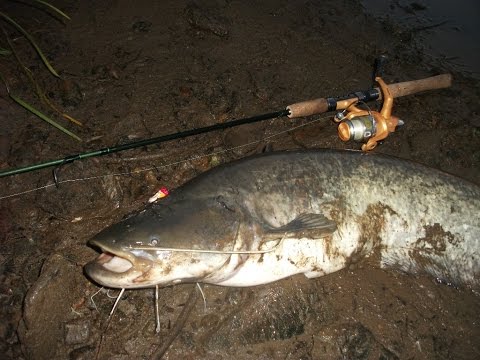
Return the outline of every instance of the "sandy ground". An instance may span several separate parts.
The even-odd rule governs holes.
[[[436,283],[435,279],[418,277],[361,266],[309,281],[299,276],[266,286],[242,289],[203,286],[207,305],[198,299],[189,318],[176,335],[175,325],[192,286],[186,285],[160,290],[161,333],[155,334],[153,290],[127,291],[109,323],[109,313],[118,292],[101,289],[83,276],[82,266],[97,254],[85,244],[90,237],[132,210],[140,209],[161,185],[173,189],[214,165],[260,151],[267,145],[275,150],[298,148],[358,148],[358,144],[342,144],[329,115],[296,120],[278,119],[62,166],[57,173],[60,180],[80,179],[13,197],[2,197],[52,183],[51,169],[0,179],[0,352],[2,359],[148,359],[171,337],[178,335],[164,359],[472,359],[480,357],[480,298],[470,291]],[[73,18],[65,27],[41,11],[16,3],[5,4],[6,10],[31,30],[62,76],[61,81],[50,77],[22,37],[14,42],[50,98],[85,124],[81,127],[61,122],[83,139],[82,143],[71,139],[18,107],[0,89],[0,167],[17,167],[141,139],[282,109],[290,103],[311,98],[342,95],[371,86],[372,61],[381,53],[390,56],[383,78],[389,83],[422,78],[449,71],[448,62],[429,62],[415,46],[423,34],[366,16],[356,1],[260,1],[256,2],[112,1],[54,1]],[[480,107],[478,81],[455,72],[453,87],[396,100],[394,111],[407,125],[390,137],[376,151],[422,162],[480,184]],[[1,69],[15,94],[35,102],[27,81],[10,62],[4,62]]]

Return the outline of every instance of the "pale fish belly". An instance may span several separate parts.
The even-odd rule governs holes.
[[[274,251],[262,254],[250,255],[233,276],[226,280],[217,284],[224,286],[255,286],[270,283],[297,274],[303,274],[309,278],[313,278],[321,276],[343,269],[348,262],[349,256],[342,253],[337,249],[329,249],[332,242],[332,238],[312,239],[302,238],[304,239],[284,238],[278,245]],[[276,245],[268,244],[266,248]]]

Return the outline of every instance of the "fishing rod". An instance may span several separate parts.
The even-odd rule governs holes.
[[[362,150],[369,151],[373,149],[379,141],[387,137],[398,126],[404,124],[401,120],[391,115],[391,109],[393,105],[393,98],[415,94],[423,91],[446,88],[451,86],[452,80],[451,74],[443,74],[427,78],[387,85],[378,76],[376,80],[381,86],[362,91],[357,91],[341,97],[318,98],[289,105],[284,109],[278,111],[241,119],[233,120],[204,127],[192,129],[119,145],[67,156],[63,158],[17,168],[0,171],[0,177],[4,177],[33,171],[50,167],[56,167],[71,163],[75,161],[114,153],[150,145],[188,137],[205,133],[276,118],[287,117],[291,119],[321,114],[332,111],[342,111],[336,114],[334,119],[338,124],[339,138],[344,141],[352,140],[367,143],[362,146]],[[381,112],[360,109],[357,104],[384,99],[384,103]]]

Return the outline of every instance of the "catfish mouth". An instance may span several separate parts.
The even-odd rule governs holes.
[[[117,273],[123,273],[131,269],[133,265],[130,261],[124,258],[109,252],[104,252],[95,259],[96,263],[103,266],[107,270]]]
[[[108,287],[121,288],[143,287],[142,283],[146,280],[146,275],[153,265],[152,261],[146,258],[136,256],[130,252],[107,246],[95,240],[90,240],[89,244],[100,249],[102,252],[96,259],[86,264],[84,268],[86,273],[91,279],[100,284]]]

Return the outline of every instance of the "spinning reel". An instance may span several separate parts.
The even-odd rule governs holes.
[[[335,115],[334,120],[338,124],[338,134],[341,140],[346,142],[352,140],[359,142],[363,142],[362,151],[367,152],[373,150],[377,145],[379,141],[383,140],[396,130],[397,126],[404,125],[403,121],[391,114],[393,103],[393,97],[387,84],[379,77],[375,77],[375,81],[380,85],[383,100],[383,104],[380,112],[369,110],[365,110],[358,107],[359,103],[358,98],[355,98],[337,102],[337,109],[344,109]]]

